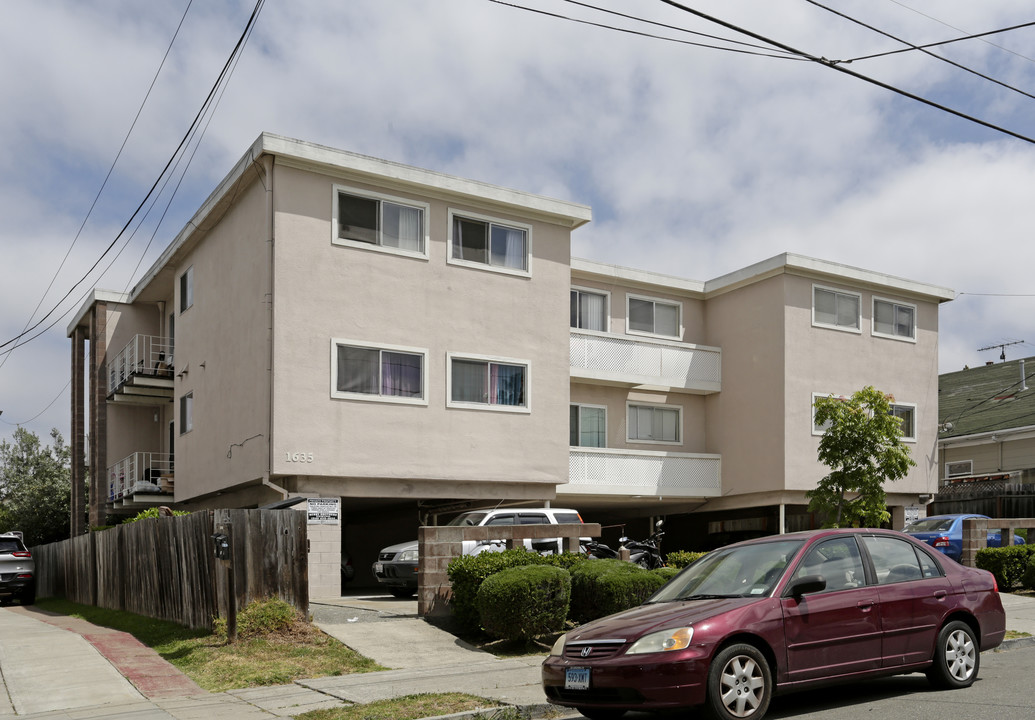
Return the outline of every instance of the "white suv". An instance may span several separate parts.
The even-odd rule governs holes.
[[[499,508],[471,511],[461,514],[449,522],[446,526],[497,526],[563,524],[579,524],[583,522],[577,510],[554,508]],[[417,572],[419,565],[418,542],[412,541],[389,546],[381,550],[372,568],[375,578],[397,597],[408,597],[417,590]],[[462,554],[471,555],[487,552],[499,552],[507,548],[504,540],[488,540],[484,541],[464,540]],[[522,541],[527,549],[544,554],[560,553],[564,550],[562,537]]]
[[[21,533],[0,533],[0,605],[6,604],[12,599],[19,599],[22,605],[30,605],[34,603],[36,594],[35,581],[35,566],[31,554],[23,543]]]

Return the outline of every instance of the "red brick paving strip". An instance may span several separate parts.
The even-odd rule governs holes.
[[[91,644],[125,677],[148,699],[160,699],[203,696],[209,694],[153,650],[128,633],[94,625],[82,619],[49,613],[30,606],[13,606],[9,609],[60,628],[79,634]]]

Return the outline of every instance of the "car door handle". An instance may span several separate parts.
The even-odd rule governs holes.
[[[945,598],[947,594],[946,591],[942,590],[938,590],[934,592],[934,598],[940,600]]]
[[[858,607],[864,612],[868,612],[873,608],[874,601],[870,600],[864,600],[857,603]]]

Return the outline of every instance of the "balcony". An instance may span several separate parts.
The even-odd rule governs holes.
[[[713,454],[681,453],[597,448],[572,447],[569,458],[569,483],[558,487],[558,495],[581,494],[619,496],[650,496],[669,498],[694,498],[717,497],[721,496],[721,456]]]
[[[135,507],[142,508],[154,505],[168,504],[172,502],[174,478],[173,467],[173,455],[166,453],[137,452],[110,466],[107,471],[109,487],[108,502],[118,507]]]
[[[647,338],[636,338],[571,331],[570,336],[570,357],[571,377],[588,383],[697,394],[711,394],[721,391],[721,352],[718,348]]]
[[[142,405],[153,405],[173,401],[173,343],[170,339],[137,334],[122,350],[108,360],[108,400],[112,402]]]

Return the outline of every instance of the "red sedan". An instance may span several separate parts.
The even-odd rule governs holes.
[[[678,574],[643,605],[575,628],[558,640],[542,667],[543,688],[551,703],[575,708],[591,720],[617,719],[630,710],[648,711],[702,705],[718,720],[761,719],[775,693],[864,678],[921,671],[939,688],[965,688],[977,678],[981,652],[999,646],[1005,634],[1005,615],[992,574],[957,564],[903,533],[871,529],[835,529],[776,536],[738,543],[711,552]]]

